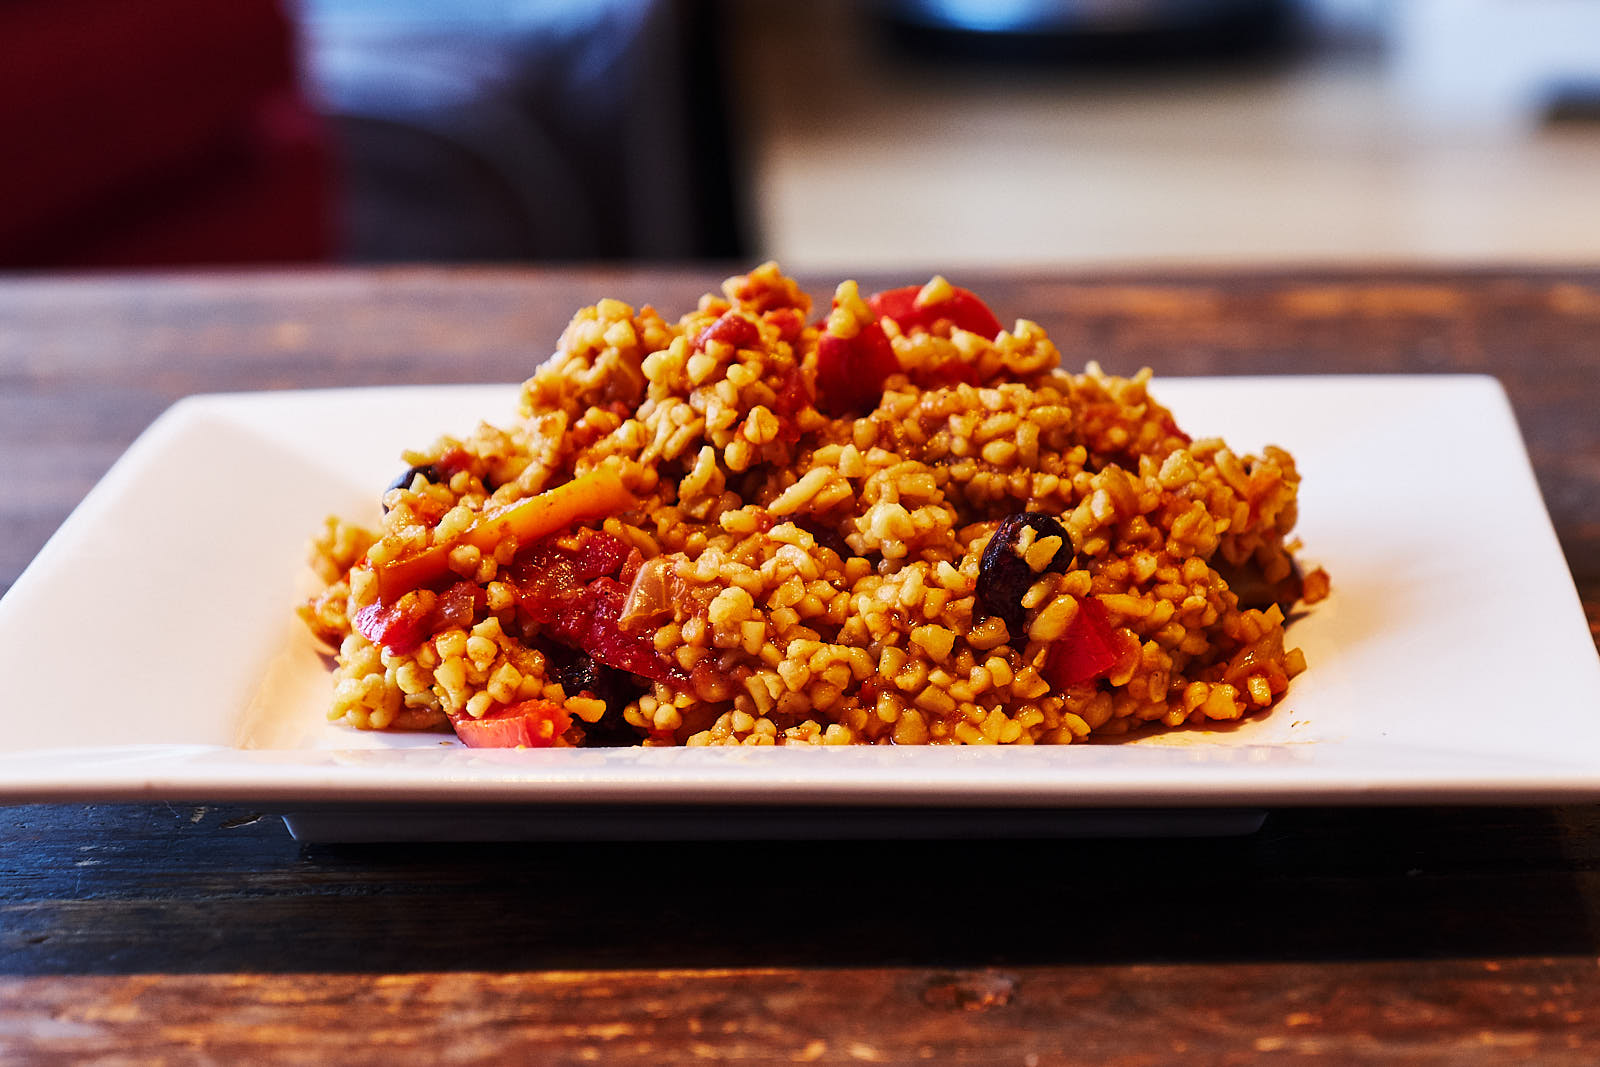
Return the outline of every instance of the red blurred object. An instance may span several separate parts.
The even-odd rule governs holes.
[[[0,97],[11,104],[0,112],[0,149],[12,164],[0,170],[0,267],[119,266],[317,260],[332,252],[330,154],[320,124],[298,90],[294,28],[276,0],[146,0],[138,5],[111,0],[30,0],[0,6]]]

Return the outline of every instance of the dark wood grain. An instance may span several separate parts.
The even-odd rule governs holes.
[[[762,1062],[1209,1062],[1594,1063],[1600,1052],[1600,808],[1282,810],[1252,837],[1219,840],[568,844],[297,847],[276,817],[236,806],[47,805],[0,809],[0,1062],[371,1062],[401,1058],[502,1062],[677,1062],[723,1058]],[[176,398],[198,391],[520,379],[549,352],[572,310],[605,294],[678,313],[727,271],[378,270],[282,274],[0,279],[0,589],[4,589],[139,430]],[[1490,373],[1505,383],[1592,628],[1600,619],[1600,270],[1383,271],[987,275],[958,278],[985,293],[1002,316],[1040,320],[1073,365],[1093,358],[1122,373],[1149,364],[1161,375],[1337,372]],[[921,280],[914,269],[867,285]],[[833,279],[806,278],[824,301]]]
[[[79,977],[0,983],[0,1029],[20,1022],[18,1004],[49,1013],[50,1027],[11,1044],[18,1057],[79,1061],[117,1048],[128,1063],[204,1057],[208,1062],[255,1062],[265,1047],[280,1062],[378,1064],[423,1053],[448,1054],[453,1062],[650,1064],[687,1062],[818,1063],[1105,1064],[1289,1062],[1463,1065],[1516,1062],[1589,1067],[1600,1047],[1592,959],[1561,959],[1367,962],[1327,965],[1284,963],[1225,966],[1044,967],[943,970],[873,968],[826,975],[789,969],[677,972],[517,972],[356,976],[314,973],[231,979],[149,976],[115,980]]]
[[[578,1061],[595,1049],[609,1062],[681,1062],[705,1058],[889,1062],[936,1061],[1159,1063],[1186,1049],[1204,1063],[1290,1055],[1432,1063],[1591,1062],[1600,1044],[1600,932],[1600,812],[1593,808],[1300,810],[1275,813],[1259,835],[1210,841],[932,842],[295,847],[276,820],[238,809],[121,805],[0,811],[0,1051],[27,1062],[46,1051],[68,1063],[111,1049],[135,1062],[200,1052],[224,1063],[269,1054],[294,1062],[373,1061],[402,1049],[485,1062]]]
[[[314,969],[390,972],[429,970],[1025,965],[1133,962],[1600,954],[1592,913],[1600,886],[1600,810],[1589,808],[1287,810],[1273,813],[1265,829],[1246,837],[1188,840],[532,843],[298,847],[274,817],[238,808],[97,805],[0,808],[0,973],[266,972]],[[1052,902],[1022,922],[1013,912],[1020,902]]]
[[[720,271],[389,270],[283,274],[13,279],[0,285],[0,447],[9,477],[25,491],[0,501],[0,590],[7,587],[53,529],[139,431],[176,398],[195,392],[382,384],[518,381],[549,353],[573,310],[606,294],[680,313],[720,278]],[[1484,372],[1500,378],[1511,397],[1562,544],[1592,606],[1594,583],[1600,582],[1600,421],[1592,416],[1600,356],[1600,271],[1451,273],[1351,272],[1130,275],[1099,277],[980,274],[967,280],[987,294],[1004,319],[1026,314],[1047,327],[1069,366],[1093,359],[1120,373],[1151,365],[1159,375]],[[825,302],[834,279],[806,278],[810,292]],[[909,270],[898,276],[865,276],[864,284],[886,284],[926,274]]]

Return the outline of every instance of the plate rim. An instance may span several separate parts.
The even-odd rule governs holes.
[[[825,807],[863,803],[905,809],[955,802],[987,807],[1022,804],[1053,809],[1081,808],[1262,805],[1560,802],[1600,800],[1600,763],[1558,761],[1549,766],[1459,764],[1454,772],[1400,776],[1345,766],[1343,760],[1300,762],[1290,759],[1279,769],[1234,762],[1221,778],[1148,779],[1140,788],[1088,778],[1040,791],[1032,778],[1008,785],[989,780],[929,782],[914,775],[867,780],[793,773],[775,782],[738,777],[655,777],[625,782],[584,782],[584,803],[794,804],[790,789],[804,790],[806,803]],[[434,804],[550,806],[575,803],[569,776],[465,772],[447,760],[397,772],[394,766],[342,768],[338,779],[326,774],[336,750],[247,750],[215,745],[116,746],[113,753],[74,747],[0,751],[0,804],[52,801],[201,800],[292,805],[414,801]],[[0,635],[7,631],[7,604],[46,579],[73,531],[106,508],[123,481],[186,421],[242,403],[252,405],[401,393],[417,396],[448,390],[464,396],[515,396],[515,383],[416,384],[196,394],[177,399],[134,440],[46,542],[0,601]],[[1566,594],[1581,620],[1582,607],[1503,385],[1488,374],[1322,374],[1165,377],[1156,379],[1156,392],[1177,382],[1311,387],[1320,382],[1383,388],[1395,386],[1491,390],[1511,423],[1519,462],[1539,502],[1543,529],[1566,569]],[[1122,747],[1110,745],[1065,746],[1054,763],[1077,759],[1068,752]],[[1194,745],[1136,749],[1141,752],[1192,753]],[[1594,694],[1600,695],[1599,651],[1589,669]],[[1134,759],[1181,764],[1183,756],[1139,757]]]

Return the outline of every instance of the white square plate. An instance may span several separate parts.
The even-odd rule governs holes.
[[[1061,811],[1119,808],[1208,809],[1315,803],[1544,802],[1600,799],[1600,663],[1503,391],[1488,377],[1157,379],[1153,390],[1193,435],[1222,435],[1241,452],[1276,443],[1294,452],[1304,476],[1300,528],[1305,558],[1330,570],[1334,593],[1289,628],[1311,665],[1272,712],[1229,729],[1176,731],[1125,742],[1050,748],[469,750],[440,734],[361,733],[326,723],[328,668],[292,611],[314,582],[303,561],[307,539],[329,512],[376,521],[378,494],[399,468],[400,449],[512,417],[513,387],[419,387],[191,397],[177,404],[148,429],[64,524],[0,604],[0,667],[7,724],[0,736],[0,802],[144,799],[235,801],[306,810],[329,805],[551,809],[668,806],[909,809],[927,811],[982,807]]]

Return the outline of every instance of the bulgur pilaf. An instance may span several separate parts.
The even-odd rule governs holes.
[[[1326,595],[1325,572],[1302,573],[1291,555],[1298,477],[1292,456],[1277,447],[1242,456],[1215,438],[1191,439],[1147,392],[1150,375],[1065,374],[1049,337],[1027,319],[1005,330],[979,298],[940,279],[867,297],[846,280],[819,323],[799,285],[769,264],[729,281],[676,322],[610,299],[576,313],[551,359],[522,385],[518,420],[403,455],[410,468],[385,492],[382,527],[373,532],[330,516],[313,547],[313,564],[327,587],[300,610],[313,632],[339,649],[330,718],[365,730],[452,727],[465,744],[482,746],[923,743],[1065,743],[1153,726],[1238,719],[1272,706],[1306,662],[1284,643],[1285,612]]]

